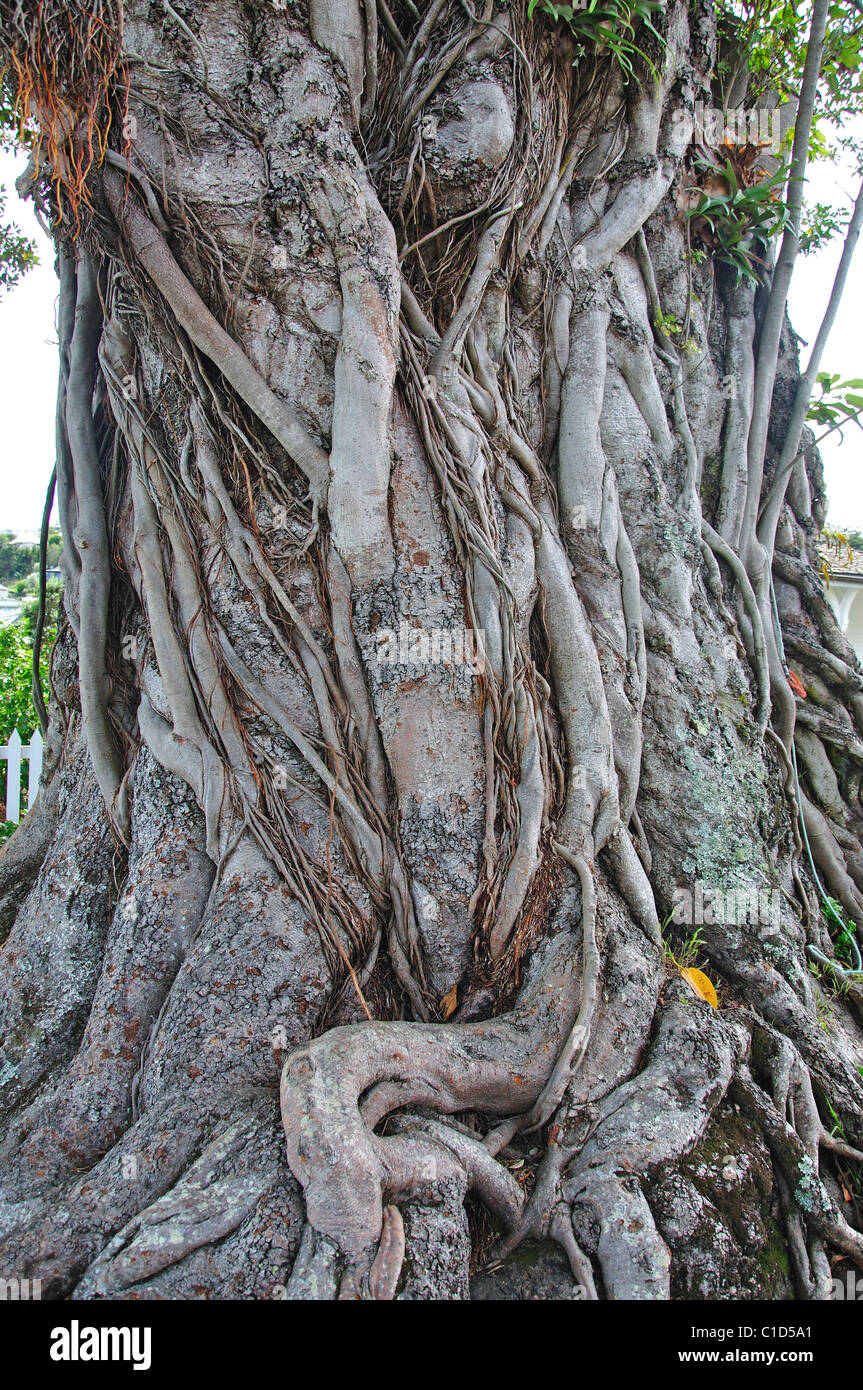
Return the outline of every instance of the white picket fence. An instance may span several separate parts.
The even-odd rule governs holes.
[[[37,793],[42,770],[43,752],[43,738],[38,728],[33,734],[29,743],[23,746],[20,734],[15,730],[10,737],[7,745],[0,747],[0,760],[5,760],[7,764],[6,779],[6,820],[18,824],[21,818],[21,769],[22,759],[29,759],[28,776],[28,807],[32,805]]]

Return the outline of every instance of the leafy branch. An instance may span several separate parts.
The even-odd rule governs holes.
[[[763,256],[769,241],[787,226],[788,211],[779,191],[788,173],[783,167],[771,176],[747,187],[740,184],[730,159],[726,158],[724,166],[720,172],[712,165],[706,165],[712,175],[710,188],[691,188],[690,193],[701,193],[700,201],[685,214],[692,222],[692,234],[710,248],[715,259],[733,267],[739,280],[744,278],[757,283],[759,276],[756,266],[764,266]]]
[[[839,430],[841,439],[841,426],[851,422],[860,425],[859,413],[863,408],[863,379],[849,379],[841,382],[839,375],[821,371],[817,374],[816,384],[820,394],[814,395],[807,412],[807,419]]]
[[[805,208],[800,237],[800,250],[805,256],[819,250],[835,236],[846,229],[851,213],[845,209],[835,208],[828,204],[819,202]]]
[[[15,223],[6,221],[6,189],[0,184],[0,294],[12,288],[32,266],[38,263],[35,242],[23,234]],[[7,150],[14,148],[17,143],[18,120],[7,98],[0,92],[0,149]]]
[[[563,21],[577,42],[575,63],[591,48],[599,52],[608,51],[623,72],[625,81],[638,80],[635,69],[636,59],[642,59],[653,77],[658,77],[658,71],[654,62],[634,40],[640,26],[652,33],[664,51],[666,44],[652,22],[653,15],[664,9],[665,0],[589,0],[583,5],[556,4],[551,0],[529,0],[527,17],[532,17],[537,10],[556,22]]]

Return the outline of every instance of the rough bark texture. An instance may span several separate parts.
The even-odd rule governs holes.
[[[651,51],[661,75],[625,85],[607,54],[574,58],[565,35],[522,4],[337,0],[127,0],[44,4],[38,15],[3,0],[3,46],[17,54],[45,146],[28,184],[55,226],[61,277],[58,487],[65,543],[66,615],[55,652],[45,781],[37,802],[0,857],[0,1198],[0,1272],[42,1278],[43,1296],[122,1298],[811,1298],[830,1294],[830,1255],[863,1261],[858,1207],[846,1197],[863,1140],[863,996],[807,952],[835,958],[801,839],[790,756],[796,746],[806,827],[824,887],[856,920],[863,911],[863,674],[833,620],[814,562],[824,494],[815,450],[794,466],[774,543],[755,532],[793,407],[798,371],[791,329],[783,327],[765,463],[751,464],[755,370],[767,297],[708,259],[692,263],[680,213],[695,99],[709,99],[716,40],[710,7],[670,1]],[[779,894],[768,921],[718,909],[703,927],[703,963],[720,989],[719,1011],[697,997],[664,953],[660,930],[682,886]],[[681,347],[657,326],[657,308],[689,326]],[[796,701],[786,679],[781,641],[810,698]],[[766,553],[782,627],[778,635],[761,562]]]

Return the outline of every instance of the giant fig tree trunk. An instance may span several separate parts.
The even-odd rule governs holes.
[[[669,0],[631,80],[609,51],[585,49],[522,0],[309,0],[47,0],[38,6],[2,0],[2,50],[40,141],[24,181],[55,234],[60,281],[57,491],[64,539],[65,613],[53,658],[46,769],[38,800],[0,857],[0,1106],[0,1269],[42,1279],[43,1297],[172,1298],[825,1297],[834,1256],[863,1262],[863,1238],[848,1184],[863,1142],[863,996],[818,905],[821,889],[855,920],[863,917],[863,676],[826,603],[814,547],[825,509],[820,461],[811,445],[776,477],[799,381],[794,338],[775,295],[689,247],[685,217],[695,101],[710,101],[717,42],[711,5]]]

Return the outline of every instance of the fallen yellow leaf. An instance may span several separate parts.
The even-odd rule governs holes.
[[[715,988],[704,972],[694,968],[681,969],[682,975],[697,996],[710,1004],[713,1009],[718,1009],[718,1000]]]
[[[455,1010],[458,1000],[458,983],[456,982],[451,989],[440,1001],[440,1006],[444,1021],[448,1020]]]

